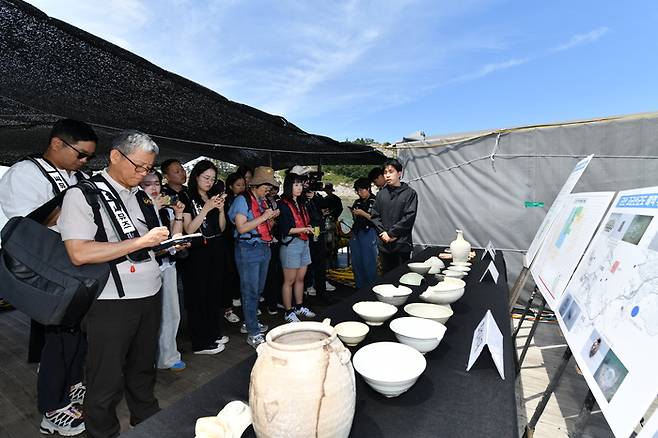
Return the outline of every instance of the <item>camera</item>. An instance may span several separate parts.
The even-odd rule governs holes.
[[[306,175],[308,179],[308,190],[315,191],[321,191],[324,186],[321,180],[325,172],[317,171],[311,171]]]

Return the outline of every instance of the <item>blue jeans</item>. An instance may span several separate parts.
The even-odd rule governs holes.
[[[349,243],[352,254],[352,265],[355,276],[356,287],[361,288],[373,283],[377,277],[377,235],[374,228],[371,228],[366,231],[361,230],[351,238]]]
[[[235,259],[240,278],[240,286],[242,305],[246,328],[250,337],[259,334],[259,329],[257,315],[259,300],[265,286],[267,274],[271,253],[269,246],[262,243],[257,243],[253,244],[239,241],[237,241],[235,247]]]

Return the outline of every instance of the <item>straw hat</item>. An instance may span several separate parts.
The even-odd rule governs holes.
[[[279,187],[279,184],[274,177],[274,171],[271,167],[263,166],[259,166],[254,169],[253,176],[249,185],[256,186],[264,184],[268,184],[275,187]]]

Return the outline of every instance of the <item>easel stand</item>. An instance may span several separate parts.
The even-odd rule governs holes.
[[[536,409],[530,421],[526,426],[523,438],[533,438],[535,429],[538,422],[546,407],[551,396],[555,390],[573,354],[568,346],[563,355],[561,363],[556,372],[550,380],[546,390],[544,391],[543,396]]]
[[[529,268],[523,267],[510,293],[509,306],[509,312],[511,313],[527,280],[527,278],[530,272]]]
[[[518,376],[520,371],[521,367],[526,355],[535,333],[540,322],[541,316],[546,308],[546,302],[542,295],[541,304],[537,312],[524,346],[518,361],[516,371]],[[522,319],[517,328],[517,332],[525,316],[529,309],[530,301],[527,307],[526,306],[526,311],[523,316]]]
[[[514,343],[520,330],[521,326],[529,312],[529,310],[533,302],[537,292],[537,291],[536,287],[531,294],[530,298],[524,310],[512,336]]]

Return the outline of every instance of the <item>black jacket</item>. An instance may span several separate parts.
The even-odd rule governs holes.
[[[416,217],[418,200],[416,192],[409,186],[403,182],[400,187],[394,187],[386,186],[378,192],[371,214],[371,221],[376,228],[378,233],[387,232],[390,237],[398,237],[394,242],[386,244],[380,239],[378,243],[380,250],[386,253],[399,252],[410,252],[413,246],[411,233]]]

